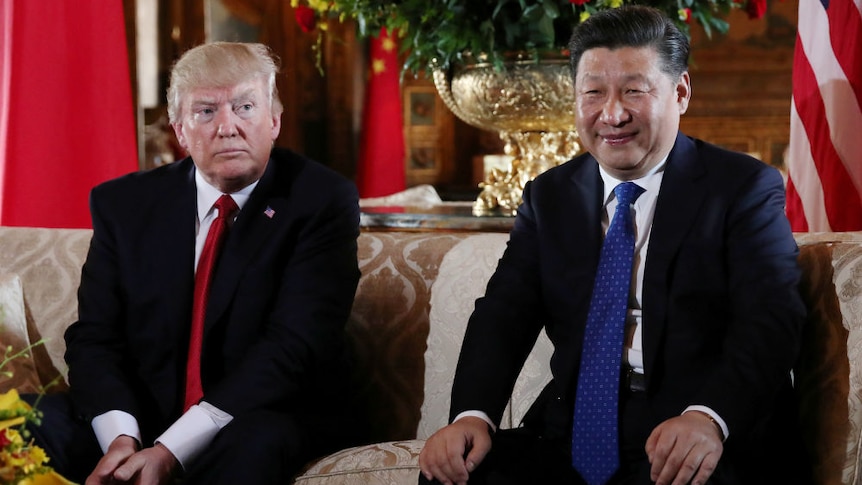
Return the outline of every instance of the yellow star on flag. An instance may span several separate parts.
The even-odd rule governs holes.
[[[375,58],[372,62],[372,70],[374,74],[380,74],[386,71],[386,64],[384,60],[379,58]]]
[[[384,51],[388,52],[392,52],[395,48],[395,43],[391,38],[387,37],[383,39],[381,43],[381,47]]]

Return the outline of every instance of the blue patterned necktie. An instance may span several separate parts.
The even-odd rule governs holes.
[[[631,182],[616,185],[614,190],[618,203],[602,247],[585,330],[575,405],[572,444],[572,464],[589,485],[605,485],[619,467],[618,422],[618,406],[623,338],[631,281],[635,237],[631,206],[645,190]]]

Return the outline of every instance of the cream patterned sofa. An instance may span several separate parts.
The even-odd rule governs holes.
[[[357,369],[374,434],[369,445],[341,451],[313,463],[295,481],[295,485],[414,484],[418,476],[417,457],[424,439],[447,421],[448,392],[466,321],[476,297],[480,296],[505,246],[507,234],[470,232],[362,232],[359,242],[359,258],[362,274],[348,329],[359,358]],[[862,484],[862,286],[862,233],[797,234],[805,277],[801,287],[811,311],[804,349],[795,375],[802,398],[806,437],[815,460],[818,484]],[[62,332],[76,318],[76,289],[91,233],[87,230],[0,227],[0,316],[3,324],[0,343],[19,348],[43,338],[47,344],[35,348],[32,358],[13,361],[13,377],[0,381],[0,391],[13,386],[28,391],[60,378],[53,390],[65,387]],[[525,367],[502,425],[515,427],[548,376],[545,365],[551,347],[543,337]]]

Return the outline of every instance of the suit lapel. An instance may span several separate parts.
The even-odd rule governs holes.
[[[642,301],[644,314],[643,321],[643,345],[645,370],[648,380],[655,365],[655,361],[665,328],[670,271],[670,267],[687,233],[693,226],[708,193],[706,185],[706,168],[700,159],[694,142],[680,132],[670,154],[664,173],[652,226],[644,275]]]
[[[248,261],[257,253],[257,249],[268,240],[268,236],[277,225],[280,215],[288,214],[284,198],[270,198],[275,182],[275,162],[271,159],[264,174],[237,218],[230,231],[222,251],[210,289],[205,324],[205,332],[209,330],[225,311],[232,299],[243,272],[248,265]],[[271,216],[264,212],[269,208],[275,212]]]
[[[568,248],[564,253],[568,257],[566,274],[579,275],[579,277],[567,283],[572,285],[567,294],[576,295],[584,291],[591,292],[603,237],[601,225],[601,216],[603,200],[603,183],[599,174],[598,162],[588,153],[571,175],[571,190],[566,201],[561,201],[560,207],[564,208],[564,219],[560,221],[561,231],[564,236],[563,247]],[[573,327],[568,337],[570,343],[562,346],[575,350],[562,353],[560,358],[566,360],[559,367],[558,382],[566,383],[566,392],[570,392],[575,380],[574,373],[579,366],[585,319]],[[584,300],[586,308],[571,307],[572,318],[579,314],[586,316],[590,300],[589,295]]]
[[[598,168],[598,162],[589,154],[587,158],[572,175],[574,203],[570,206],[566,204],[562,207],[570,207],[575,211],[576,221],[584,221],[585,231],[575,233],[567,231],[574,236],[571,244],[577,249],[574,253],[579,261],[583,260],[582,255],[594,255],[598,257],[603,238],[601,227],[601,211],[603,202],[603,186]]]

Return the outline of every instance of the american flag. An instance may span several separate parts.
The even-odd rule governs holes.
[[[275,211],[269,206],[267,206],[264,212],[264,213],[267,217],[271,219],[275,214]]]
[[[862,230],[862,0],[800,0],[797,35],[793,69],[793,97],[791,105],[790,145],[788,151],[787,214],[794,231],[806,232]]]

